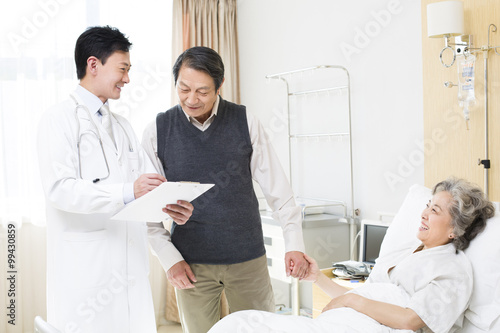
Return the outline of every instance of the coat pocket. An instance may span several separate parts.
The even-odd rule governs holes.
[[[63,284],[68,286],[68,289],[86,289],[104,286],[108,283],[111,277],[110,273],[111,271],[108,245],[107,234],[107,230],[99,230],[88,232],[67,232],[63,233],[63,243],[61,257],[60,268]]]
[[[137,178],[141,175],[141,171],[140,169],[141,167],[139,157],[139,153],[135,151],[133,152],[127,152],[126,154],[127,162],[129,166],[129,170],[132,174],[135,180]]]

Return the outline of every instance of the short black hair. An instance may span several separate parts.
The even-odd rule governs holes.
[[[210,48],[197,46],[185,50],[177,59],[173,67],[174,83],[176,85],[180,69],[183,66],[204,72],[211,76],[214,82],[216,91],[220,88],[224,79],[224,65],[221,57],[217,52]]]
[[[75,47],[75,61],[78,79],[82,79],[86,75],[87,60],[89,57],[94,56],[104,64],[107,60],[114,52],[119,51],[128,52],[132,44],[125,35],[116,28],[108,26],[95,26],[89,28],[78,37]]]

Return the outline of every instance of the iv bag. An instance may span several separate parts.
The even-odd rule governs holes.
[[[474,84],[475,62],[476,58],[473,54],[469,54],[461,58],[458,62],[458,99],[460,107],[464,107],[464,116],[467,123],[469,119],[469,108],[475,104],[476,99],[475,98]]]

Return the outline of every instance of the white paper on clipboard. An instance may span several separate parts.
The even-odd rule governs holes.
[[[161,210],[168,204],[175,204],[179,200],[189,201],[190,202],[214,186],[214,184],[204,184],[184,182],[164,182],[152,191],[126,205],[123,209],[113,216],[111,219],[116,220],[136,221],[145,222],[158,222],[165,221],[169,216]]]

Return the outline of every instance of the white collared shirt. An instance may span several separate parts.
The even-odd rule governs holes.
[[[210,117],[203,123],[201,123],[193,117],[189,116],[183,109],[183,111],[189,122],[199,129],[199,130],[204,131],[209,128],[209,127],[213,122],[217,114],[219,103],[219,96],[214,103]]]
[[[80,98],[82,102],[88,109],[91,115],[98,118],[99,120],[99,114],[98,112],[100,108],[101,108],[103,104],[101,100],[95,95],[82,86],[81,85],[77,85],[75,92]],[[107,100],[106,103],[107,105]]]
[[[305,248],[302,233],[302,224],[301,209],[296,205],[293,192],[279,160],[268,138],[262,125],[254,115],[247,111],[247,120],[253,151],[250,162],[250,166],[252,177],[260,186],[273,213],[273,217],[280,222],[285,240],[285,252],[296,251],[304,252]],[[148,223],[150,244],[166,271],[176,263],[183,260],[182,256],[171,242],[169,231],[160,224]],[[152,121],[146,128],[143,135],[142,143],[143,147],[153,163],[158,173],[165,176],[163,167],[157,153],[157,134],[156,121]],[[218,97],[213,107],[211,116],[202,124],[185,112],[184,113],[191,124],[204,131],[212,124],[217,114],[220,98]]]

